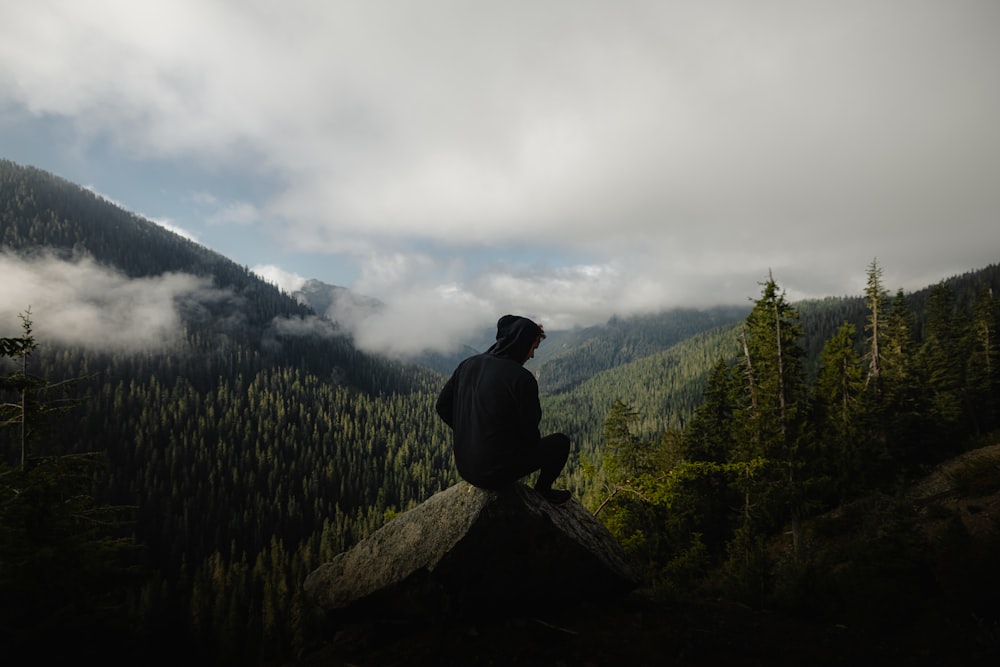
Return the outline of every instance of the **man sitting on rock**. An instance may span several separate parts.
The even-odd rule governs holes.
[[[563,432],[540,436],[541,411],[537,381],[532,373],[522,366],[531,358],[545,335],[543,328],[528,318],[505,314],[498,320],[496,341],[486,352],[472,356],[461,362],[443,388],[436,403],[437,414],[453,429],[454,455],[459,474],[474,486],[494,490],[513,484],[521,478],[539,470],[534,488],[552,503],[565,503],[571,496],[569,490],[553,489],[552,485],[565,466],[570,448],[570,439]]]

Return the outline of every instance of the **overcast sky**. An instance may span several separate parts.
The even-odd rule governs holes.
[[[961,0],[614,1],[274,0],[0,0],[0,157],[56,173],[252,268],[290,291],[308,277],[349,288],[390,304],[384,317],[366,328],[401,337],[448,340],[508,312],[530,315],[554,329],[675,306],[747,302],[770,271],[791,299],[861,294],[870,262],[877,257],[887,289],[917,289],[1000,259],[1000,2]]]

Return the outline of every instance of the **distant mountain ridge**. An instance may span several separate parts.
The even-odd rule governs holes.
[[[705,309],[679,308],[653,313],[623,317],[615,316],[602,325],[547,331],[547,338],[526,366],[539,377],[540,390],[544,393],[558,393],[568,391],[594,374],[620,366],[663,350],[687,338],[719,326],[740,321],[749,311],[749,305],[737,306],[717,306]],[[300,303],[349,330],[358,323],[383,311],[387,305],[378,299],[359,294],[345,287],[328,284],[316,279],[310,279],[290,294]],[[406,358],[412,362],[448,375],[464,358],[483,351],[492,343],[493,330],[480,332],[452,352],[426,352]]]
[[[367,318],[381,314],[387,308],[385,303],[376,298],[360,294],[348,288],[329,284],[316,279],[309,279],[298,289],[290,294],[301,304],[307,306],[320,315],[339,325],[348,333]],[[465,358],[480,351],[469,344],[463,344],[458,349],[448,352],[425,351],[406,357],[406,361],[443,374],[448,374]]]
[[[309,279],[299,288],[290,294],[300,303],[309,307],[319,315],[324,315],[335,321],[354,318],[364,318],[377,313],[384,309],[385,304],[376,298],[358,294],[345,287],[325,283],[317,279]]]
[[[679,308],[649,314],[610,318],[606,324],[569,332],[560,332],[541,346],[536,354],[540,390],[545,393],[554,394],[568,391],[596,374],[619,367],[663,351],[684,340],[705,332],[743,319],[749,311],[749,306],[716,306],[707,309]]]

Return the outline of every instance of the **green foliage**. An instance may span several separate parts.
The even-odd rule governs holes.
[[[882,391],[882,370],[883,356],[881,348],[885,338],[883,330],[887,312],[888,291],[884,287],[882,280],[883,271],[874,258],[868,269],[868,279],[865,291],[865,298],[868,314],[865,326],[865,359],[868,364],[868,371],[866,379],[866,384],[870,385],[873,392],[879,395]]]
[[[864,627],[875,625],[888,629],[912,623],[928,605],[927,594],[932,594],[933,578],[928,560],[927,544],[915,527],[915,516],[912,509],[902,498],[878,495],[845,508],[840,515],[817,520],[809,535],[809,549],[794,563],[786,558],[777,569],[779,584],[773,596],[775,603],[789,609],[802,609],[819,619]]]
[[[16,362],[11,371],[0,378],[0,429],[11,426],[14,436],[9,440],[17,445],[6,451],[0,446],[0,461],[5,457],[12,461],[17,458],[24,466],[33,442],[40,440],[51,425],[51,414],[68,410],[77,404],[77,400],[69,396],[69,392],[76,386],[77,378],[50,384],[44,379],[29,372],[29,359],[37,347],[32,331],[32,323],[29,310],[19,316],[22,322],[22,336],[15,338],[0,338],[0,361],[6,356]]]
[[[131,560],[135,546],[127,537],[133,514],[132,508],[99,506],[88,492],[94,472],[104,467],[98,456],[64,456],[30,460],[26,466],[0,466],[0,583],[0,626],[10,633],[6,639],[17,645],[29,646],[60,636],[62,641],[85,641],[90,633],[100,632],[105,640],[109,630],[125,631],[128,627],[128,595],[138,575]]]
[[[1000,490],[1000,458],[993,456],[980,455],[971,457],[964,461],[948,475],[952,488],[963,495],[975,497],[994,493]]]
[[[708,549],[699,533],[691,533],[687,542],[667,559],[659,571],[652,574],[652,588],[659,597],[675,600],[690,599],[703,593],[702,583],[711,571],[712,559]]]
[[[628,405],[639,415],[630,425],[636,437],[647,442],[656,442],[664,433],[681,428],[700,403],[713,363],[720,359],[732,359],[737,351],[735,325],[726,325],[698,335],[663,351],[593,376],[568,393],[542,396],[543,418],[542,429],[547,432],[560,431],[571,435],[580,468],[571,467],[565,475],[571,488],[588,504],[597,504],[602,500],[593,475],[583,476],[581,467],[587,463],[599,470],[602,463],[602,429],[612,404],[622,396],[635,397]],[[543,377],[546,371],[543,366],[540,373]]]
[[[741,436],[735,444],[746,458],[756,456],[794,460],[803,422],[806,399],[806,388],[803,361],[804,352],[799,343],[803,331],[798,324],[799,313],[786,300],[775,281],[771,277],[762,284],[762,293],[747,319],[743,330],[744,400],[737,408],[738,419],[735,426]]]
[[[601,516],[621,541],[643,559],[643,570],[656,591],[674,596],[682,587],[676,573],[697,571],[708,588],[755,606],[780,604],[818,615],[845,609],[841,592],[868,585],[875,572],[895,572],[910,585],[928,575],[924,567],[907,567],[905,553],[921,554],[922,544],[906,538],[906,509],[896,504],[882,504],[870,519],[881,524],[864,522],[849,545],[851,551],[827,552],[813,533],[806,534],[802,523],[836,503],[867,494],[892,480],[885,472],[904,475],[918,463],[939,460],[945,452],[904,447],[905,437],[926,428],[927,415],[918,408],[928,385],[942,382],[939,393],[966,385],[955,376],[929,371],[950,356],[940,353],[945,340],[962,341],[963,320],[945,286],[932,291],[931,300],[949,318],[948,330],[942,314],[927,318],[929,341],[914,342],[908,300],[900,293],[890,302],[876,279],[867,304],[889,312],[871,316],[866,341],[857,341],[857,326],[845,320],[825,340],[811,384],[806,379],[796,311],[787,305],[773,280],[768,280],[743,329],[743,358],[717,359],[706,380],[704,399],[681,432],[667,431],[655,456],[645,455],[650,441],[634,437],[635,425],[643,421],[638,411],[619,401],[613,403],[604,430],[604,471],[629,471],[629,483],[607,498]],[[990,489],[996,466],[987,462],[962,468],[962,484]],[[877,562],[871,570],[836,567],[844,576],[833,579],[822,572],[841,556],[854,567],[857,559]],[[972,423],[969,413],[932,413],[936,424]],[[992,322],[993,302],[978,305],[984,323]],[[984,324],[980,350],[989,350],[990,328]],[[896,542],[878,542],[886,533]],[[989,410],[975,416],[982,422]],[[700,563],[692,571],[685,564]]]
[[[39,420],[52,412],[46,400],[50,385],[25,373],[28,353],[37,347],[31,332],[30,317],[23,315],[24,335],[17,339],[0,339],[3,354],[20,359],[19,367],[2,378],[0,389],[17,394],[18,402],[4,404],[7,416],[3,426],[17,426],[20,450],[16,465],[0,461],[0,631],[5,647],[14,654],[30,646],[36,657],[59,657],[61,648],[72,646],[74,655],[85,655],[112,640],[126,649],[131,630],[130,603],[141,573],[136,566],[137,545],[128,537],[134,517],[134,508],[98,504],[90,493],[91,485],[106,470],[100,454],[28,457],[25,432],[38,430]]]
[[[712,550],[722,549],[723,536],[728,534],[731,518],[725,505],[732,480],[749,470],[760,470],[760,462],[721,463],[686,459],[683,440],[678,433],[667,433],[657,444],[638,437],[632,427],[641,420],[641,415],[630,406],[618,401],[612,405],[603,428],[603,465],[600,470],[590,464],[584,468],[604,490],[604,497],[594,511],[618,540],[637,568],[650,584],[655,595],[676,598],[688,596],[699,590],[701,577],[707,573],[712,560]],[[710,543],[706,544],[704,531],[708,531]]]
[[[955,305],[953,292],[944,285],[940,283],[932,290],[929,301],[925,339],[919,350],[919,365],[923,372],[924,384],[929,393],[929,405],[934,423],[940,425],[940,430],[952,430],[958,426],[963,410],[962,390],[967,353],[966,342],[960,331],[963,324]]]
[[[996,296],[992,288],[983,285],[973,308],[969,334],[969,353],[965,370],[969,412],[979,432],[990,432],[998,426],[997,416],[1000,412],[1000,335],[1000,300]]]
[[[858,488],[864,488],[871,478],[870,469],[888,455],[865,442],[865,410],[864,393],[866,389],[860,357],[855,346],[856,331],[853,324],[845,322],[828,341],[821,354],[821,368],[813,388],[812,419],[816,452],[812,462],[813,475],[830,477],[834,492],[841,498],[849,498]],[[868,386],[874,391],[874,382]]]
[[[558,394],[571,391],[600,373],[631,364],[707,332],[731,325],[745,316],[747,309],[742,306],[720,306],[706,309],[674,309],[660,313],[627,317],[613,317],[603,326],[557,334],[536,352],[536,361],[544,364],[544,371],[539,378],[539,389],[546,394]]]
[[[727,557],[720,570],[720,590],[726,597],[743,603],[755,608],[765,607],[770,595],[770,574],[772,565],[767,549],[767,536],[754,528],[751,523],[745,523],[735,530],[732,540],[727,543]]]

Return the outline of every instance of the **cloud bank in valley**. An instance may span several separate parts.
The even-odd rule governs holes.
[[[66,260],[47,253],[27,258],[8,253],[0,253],[0,272],[4,277],[4,289],[0,291],[0,335],[11,337],[22,335],[18,315],[28,315],[32,322],[33,333],[38,344],[50,342],[102,350],[128,352],[160,348],[179,342],[183,332],[180,308],[183,303],[219,298],[220,294],[212,288],[210,280],[187,274],[167,274],[157,277],[133,279],[84,257]]]

